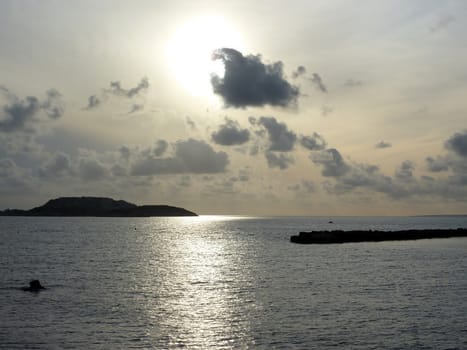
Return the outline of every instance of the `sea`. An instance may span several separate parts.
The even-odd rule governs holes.
[[[317,245],[298,245],[290,242],[290,236],[302,231],[329,229],[373,229],[388,230],[467,227],[467,217],[266,217],[200,216],[169,218],[128,218],[0,217],[0,349],[467,349],[467,238],[431,239],[411,241]],[[28,292],[20,289],[36,278],[46,289],[39,292]]]

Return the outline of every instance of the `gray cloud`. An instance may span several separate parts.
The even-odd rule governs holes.
[[[96,181],[101,180],[106,178],[110,175],[109,170],[105,165],[96,159],[91,157],[87,158],[81,158],[79,162],[78,169],[78,173],[81,179],[85,181]]]
[[[67,154],[59,153],[43,166],[43,167],[39,168],[39,176],[46,178],[54,178],[63,176],[72,173],[70,160]]]
[[[168,142],[164,140],[161,139],[156,142],[156,146],[154,149],[154,154],[158,157],[162,156],[166,151],[168,147]]]
[[[96,95],[92,95],[88,97],[88,105],[84,108],[87,109],[92,109],[98,107],[102,102],[100,98]]]
[[[327,149],[315,154],[310,155],[311,160],[316,164],[323,166],[322,175],[326,177],[339,177],[344,175],[350,170],[350,166],[346,164],[344,160],[341,155],[337,149],[331,148],[332,149]]]
[[[268,137],[270,143],[268,149],[270,151],[288,152],[293,150],[297,138],[296,134],[292,131],[288,130],[286,123],[280,123],[273,117],[261,117],[258,119],[251,117],[250,116],[249,120],[252,125],[256,125],[261,126],[266,130]]]
[[[273,152],[266,152],[265,155],[268,165],[271,169],[276,167],[281,169],[282,170],[287,169],[290,165],[294,163],[294,159],[290,156],[285,155],[287,154],[281,153],[277,154]]]
[[[246,129],[242,129],[237,121],[230,119],[226,118],[225,123],[219,127],[219,130],[213,132],[211,136],[213,141],[218,144],[227,146],[236,145],[240,145],[245,143],[249,141],[250,137],[250,132]]]
[[[407,161],[403,161],[399,168],[396,172],[395,177],[400,180],[405,181],[409,181],[413,180],[413,170],[415,169],[415,165],[412,161],[406,160]]]
[[[462,157],[467,157],[467,130],[461,133],[456,133],[450,138],[446,141],[445,146],[448,149],[453,151],[458,155]]]
[[[124,89],[119,81],[110,81],[110,87],[102,90],[102,92],[99,96],[96,94],[89,96],[87,106],[83,109],[90,110],[95,109],[103,103],[110,96],[122,97],[126,98],[131,99],[138,96],[147,91],[150,86],[148,78],[143,77],[139,83],[135,87],[127,89]],[[140,110],[144,108],[144,104],[133,104],[129,114],[133,113]]]
[[[228,48],[223,48],[213,52],[213,59],[220,60],[224,63],[225,69],[224,77],[222,78],[216,75],[211,76],[211,82],[214,92],[222,97],[226,107],[243,108],[250,106],[262,106],[266,105],[286,107],[295,104],[300,94],[298,87],[292,85],[285,79],[283,71],[283,63],[279,61],[271,64],[264,64],[261,60],[261,56],[257,55],[249,55],[245,56],[240,52],[234,49]]]
[[[192,173],[198,174],[217,173],[225,172],[226,168],[229,162],[228,155],[224,152],[215,152],[210,145],[203,141],[192,139],[178,141],[174,145],[175,153],[172,157],[162,158],[155,158],[151,156],[144,156],[137,160],[133,165],[131,173],[133,175],[177,174]]]
[[[142,104],[133,104],[129,112],[128,113],[128,114],[132,114],[144,109],[144,105]]]
[[[41,107],[46,113],[50,118],[57,119],[61,117],[64,113],[64,104],[62,100],[62,96],[56,89],[51,89],[46,92],[47,97],[45,101],[42,103]]]
[[[437,156],[439,157],[435,158],[429,157],[426,158],[427,167],[430,172],[437,172],[448,171],[449,169],[449,162],[446,158]]]
[[[327,93],[327,89],[322,80],[322,79],[318,73],[313,73],[311,79],[310,77],[310,81],[314,84],[317,89],[324,93]]]
[[[105,90],[107,93],[112,94],[118,96],[123,96],[128,98],[132,98],[138,95],[142,92],[146,92],[149,87],[149,83],[148,78],[144,77],[143,77],[139,83],[134,87],[129,89],[125,89],[121,87],[121,83],[118,81],[114,81],[110,82],[110,88]]]
[[[64,109],[60,93],[53,89],[47,91],[45,100],[41,102],[37,97],[31,96],[27,96],[24,100],[20,100],[16,95],[12,93],[6,88],[2,87],[1,91],[8,101],[9,104],[4,105],[0,114],[0,132],[9,133],[19,131],[34,131],[32,124],[39,121],[40,112],[42,112],[50,118],[53,119],[57,119],[63,115]]]
[[[392,144],[388,142],[382,141],[378,142],[374,147],[377,149],[383,149],[392,147]]]
[[[306,74],[306,68],[303,66],[298,66],[296,70],[292,73],[292,77],[295,79],[305,74]]]
[[[323,137],[322,136],[315,132],[310,136],[301,136],[300,139],[300,144],[305,148],[311,151],[318,151],[323,150],[325,149],[327,144]]]

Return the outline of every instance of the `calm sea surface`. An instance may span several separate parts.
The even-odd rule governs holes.
[[[294,245],[288,238],[302,230],[323,229],[361,229],[448,228],[467,227],[467,217],[360,218],[338,217],[329,225],[329,218],[251,218],[229,217],[164,218],[28,218],[0,217],[0,349],[165,349],[169,348],[210,349],[252,348],[273,349],[467,349],[467,238],[441,239],[415,241],[324,245]],[[47,289],[38,293],[24,292],[18,289],[37,277]]]

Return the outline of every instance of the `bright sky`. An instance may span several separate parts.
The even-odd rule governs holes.
[[[378,215],[467,214],[467,65],[466,24],[467,2],[460,0],[358,1],[339,0],[305,1],[84,1],[25,1],[5,0],[0,2],[0,208],[31,208],[55,197],[91,195],[123,199],[139,204],[170,204],[205,214],[284,215]]]

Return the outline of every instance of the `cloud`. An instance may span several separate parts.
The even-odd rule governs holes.
[[[102,104],[110,96],[122,97],[132,99],[146,92],[150,86],[148,78],[143,77],[139,83],[135,87],[127,89],[124,89],[121,85],[120,81],[110,81],[110,88],[103,89],[100,95],[95,94],[88,97],[88,102],[86,107],[83,108],[86,110],[91,110],[96,108]],[[144,104],[133,104],[130,110],[129,114],[133,113],[140,110],[144,108]]]
[[[350,166],[346,164],[341,155],[337,149],[331,148],[332,149],[327,149],[316,154],[310,155],[311,160],[316,164],[323,166],[322,175],[326,177],[339,177],[344,175],[350,170]]]
[[[453,151],[458,155],[462,157],[467,157],[467,130],[460,133],[456,133],[452,136],[446,141],[445,146],[448,149]]]
[[[300,94],[299,88],[291,84],[285,79],[283,71],[283,63],[280,61],[269,64],[262,63],[260,55],[249,55],[245,56],[240,52],[234,49],[228,48],[217,49],[213,54],[213,59],[222,61],[225,67],[224,77],[222,78],[217,75],[211,76],[211,82],[214,93],[222,97],[226,107],[243,108],[250,106],[262,106],[267,105],[284,107],[295,105]]]
[[[306,74],[306,68],[303,66],[298,66],[296,70],[292,73],[292,77],[295,79],[305,74]]]
[[[263,127],[266,131],[268,136],[269,144],[268,151],[272,151],[287,152],[293,150],[297,138],[296,134],[292,131],[288,130],[286,123],[280,123],[273,117],[261,117],[258,119],[252,117],[248,119],[252,125],[257,125]]]
[[[107,93],[118,96],[123,96],[128,98],[132,98],[138,95],[142,92],[146,92],[149,87],[149,83],[148,78],[144,77],[143,77],[139,83],[134,87],[129,89],[125,89],[121,87],[121,83],[118,81],[114,81],[110,82],[110,88],[105,90]]]
[[[128,114],[132,114],[139,111],[144,109],[144,105],[142,104],[133,104],[129,112],[128,113]]]
[[[294,163],[294,159],[290,156],[285,155],[287,154],[281,153],[277,154],[272,152],[266,152],[265,155],[268,165],[271,169],[276,167],[281,169],[282,170],[287,169],[290,165]]]
[[[162,156],[166,151],[168,147],[168,142],[164,140],[161,139],[156,142],[156,146],[154,149],[154,154],[158,157]]]
[[[220,126],[218,130],[212,133],[212,139],[216,144],[225,145],[223,146],[239,145],[243,144],[249,141],[250,137],[250,132],[246,129],[242,129],[237,121],[230,119],[226,118],[224,124]]]
[[[31,125],[40,121],[40,111],[52,119],[56,119],[62,116],[64,112],[64,109],[60,93],[56,90],[52,89],[47,91],[45,100],[41,102],[36,96],[27,96],[25,99],[21,100],[7,89],[2,86],[1,92],[8,101],[9,104],[4,105],[0,114],[0,132],[9,133],[19,131],[26,131],[31,132],[35,130]]]
[[[374,147],[377,149],[383,149],[392,147],[392,144],[388,142],[382,141],[378,142]]]
[[[302,146],[307,149],[311,151],[318,151],[323,150],[325,149],[327,144],[323,137],[317,133],[315,132],[310,136],[301,136],[299,141]]]
[[[41,107],[46,113],[50,118],[57,119],[61,117],[64,113],[64,104],[61,98],[62,96],[56,89],[51,89],[46,92],[47,97],[45,101],[42,103]]]
[[[449,162],[446,158],[437,156],[439,157],[435,158],[429,157],[426,158],[427,167],[430,172],[437,172],[448,171],[449,169]]]
[[[174,174],[183,174],[188,173],[199,174],[218,173],[225,172],[229,161],[227,154],[224,152],[215,152],[210,145],[203,141],[192,139],[178,141],[174,144],[175,152],[173,156],[165,158],[155,158],[149,155],[141,157],[132,165],[131,175],[139,175]]]
[[[102,100],[96,95],[92,95],[88,97],[88,105],[84,108],[86,109],[90,109],[97,108],[102,102]]]
[[[413,176],[413,171],[415,168],[414,162],[408,160],[404,161],[403,161],[399,168],[396,172],[395,177],[400,180],[405,181],[412,181],[414,177]]]
[[[26,193],[30,195],[34,192],[34,188],[31,186],[29,174],[25,171],[17,166],[17,165],[13,160],[8,158],[3,158],[5,159],[0,159],[0,194],[9,194],[18,195],[21,193]]]
[[[317,89],[324,93],[327,93],[327,89],[322,80],[322,79],[318,73],[313,73],[311,79],[310,77],[310,81],[314,84]]]
[[[63,176],[72,173],[70,160],[67,154],[59,153],[43,166],[43,167],[39,168],[39,176],[45,178],[54,178]]]

